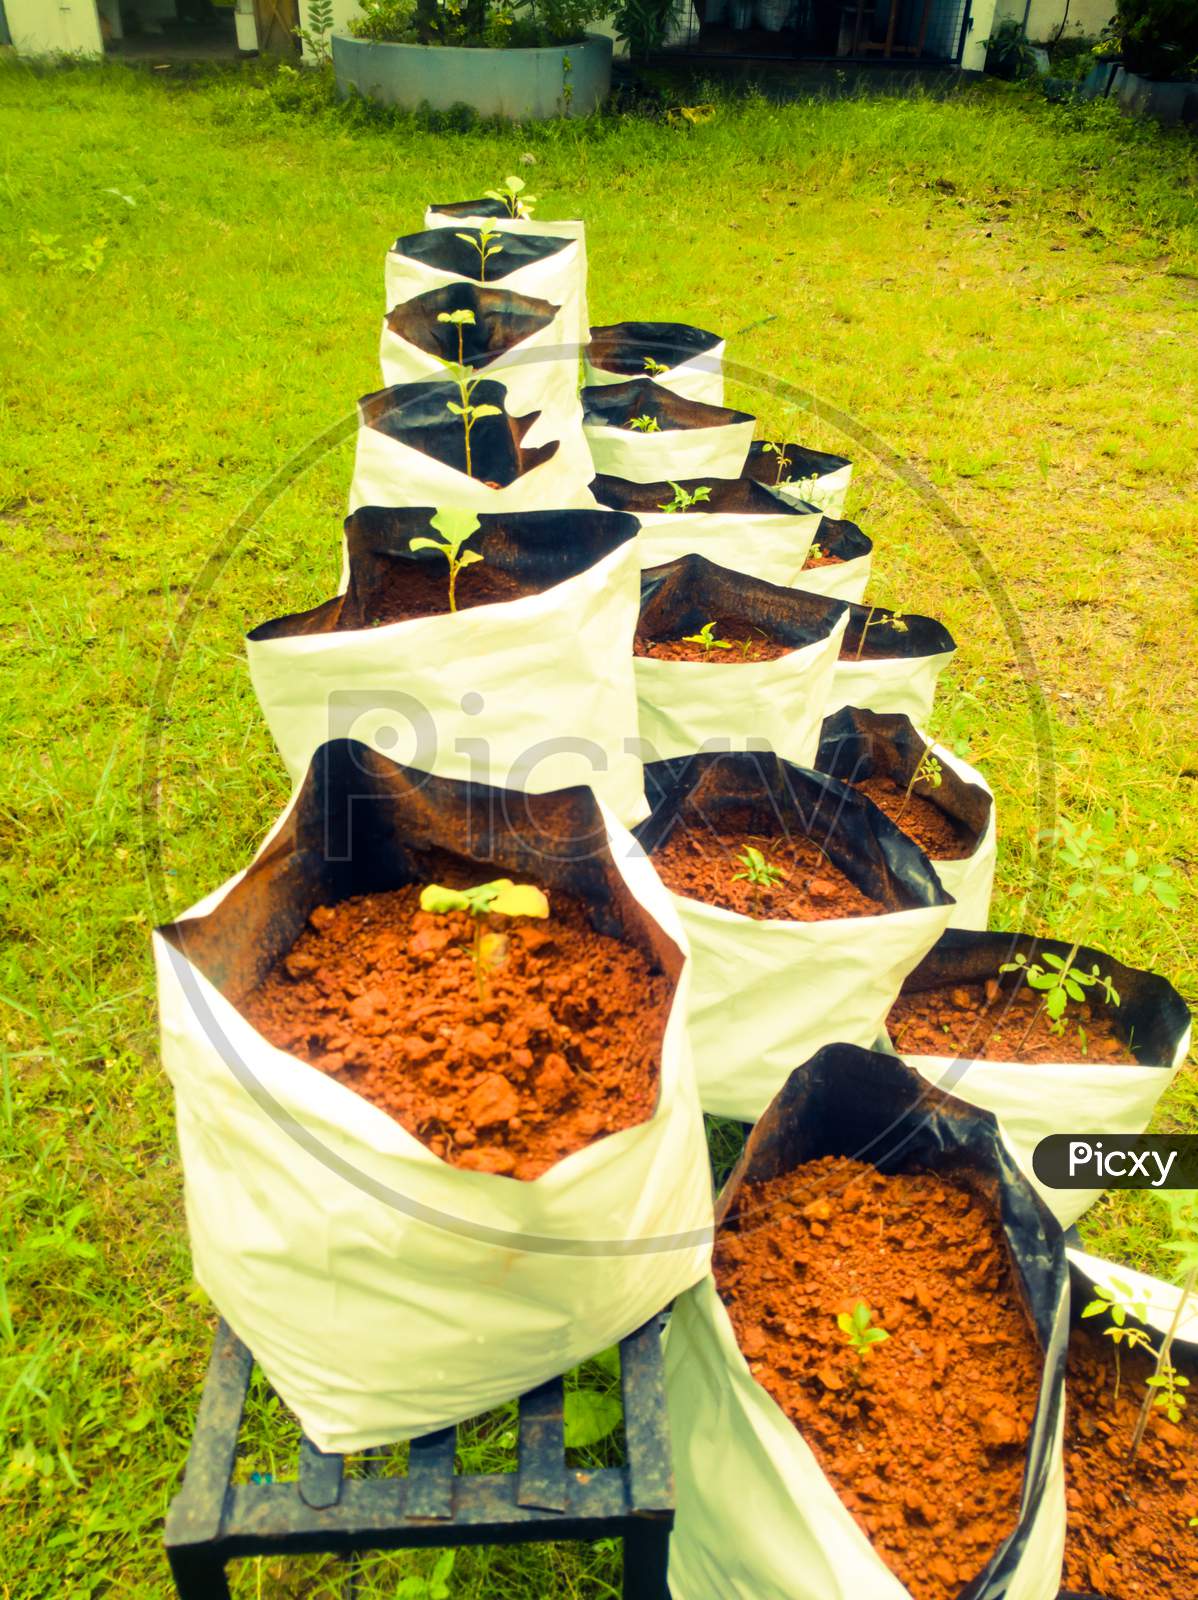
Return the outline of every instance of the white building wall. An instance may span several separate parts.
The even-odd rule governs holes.
[[[1038,44],[1054,40],[1064,18],[1065,24],[1062,37],[1097,36],[1115,13],[1115,0],[1069,0],[1067,17],[1065,0],[1031,0],[1026,32],[1028,40]],[[1026,0],[997,0],[995,22],[1010,18],[1022,22]]]
[[[103,44],[95,0],[5,0],[5,11],[14,49],[18,54],[45,55],[61,53],[80,54],[102,54]]]

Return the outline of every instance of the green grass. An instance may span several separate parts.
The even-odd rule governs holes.
[[[1098,109],[1082,113],[991,90],[954,99],[721,104],[713,121],[692,129],[615,117],[583,126],[446,132],[330,111],[301,80],[246,74],[172,82],[157,75],[82,67],[36,75],[11,63],[0,72],[3,436],[0,458],[4,719],[0,1117],[4,1275],[0,1303],[1,1496],[6,1526],[0,1593],[8,1597],[166,1594],[157,1536],[190,1426],[213,1313],[190,1283],[169,1090],[157,1063],[148,931],[239,868],[287,795],[245,675],[241,638],[247,626],[332,593],[352,444],[308,447],[344,422],[357,395],[374,387],[385,245],[419,223],[424,202],[478,194],[531,152],[543,213],[587,219],[593,319],[682,318],[729,333],[736,361],[798,387],[792,404],[746,378],[734,390],[773,435],[846,450],[859,462],[852,513],[878,541],[876,598],[942,617],[962,643],[955,677],[985,703],[966,715],[973,753],[997,791],[1002,836],[995,924],[1073,932],[1059,892],[1041,883],[1033,834],[1044,819],[1114,805],[1123,838],[1179,874],[1180,913],[1117,897],[1088,937],[1197,996],[1192,808],[1198,759],[1195,712],[1198,348],[1198,161],[1193,144]],[[618,1557],[603,1550],[462,1553],[450,1578],[454,1596],[611,1595]],[[1104,1250],[1160,1268],[1158,1219],[1139,1199],[1102,1204],[1086,1229]],[[335,1594],[336,1564],[245,1564],[238,1594]],[[1039,774],[1022,651],[1035,665],[1055,755]],[[372,1566],[362,1593],[390,1597],[432,1558],[399,1558]],[[1158,1126],[1198,1129],[1198,1096],[1187,1072],[1164,1102]],[[260,1395],[257,1467],[285,1448],[285,1426]],[[978,566],[982,556],[1023,631],[1013,639]]]

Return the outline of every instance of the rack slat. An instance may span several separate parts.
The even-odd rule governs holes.
[[[562,1512],[566,1506],[564,1443],[564,1397],[562,1379],[556,1377],[522,1396],[519,1402],[519,1462],[516,1500],[520,1506]]]
[[[406,1506],[406,1515],[413,1518],[446,1519],[453,1517],[454,1505],[456,1428],[448,1427],[412,1440],[409,1447],[409,1459]]]
[[[315,1510],[335,1506],[340,1498],[345,1460],[340,1454],[324,1454],[305,1436],[301,1437],[298,1472],[298,1492],[304,1503]]]
[[[644,1513],[669,1512],[675,1503],[662,1356],[660,1319],[656,1317],[620,1344],[621,1377],[630,1497],[633,1510]]]

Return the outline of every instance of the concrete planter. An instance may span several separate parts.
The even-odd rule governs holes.
[[[441,111],[464,102],[480,114],[521,121],[590,114],[601,104],[610,90],[612,39],[590,34],[581,44],[529,49],[493,49],[381,43],[333,34],[332,51],[338,93],[345,98],[352,89],[377,102],[413,110],[424,104]]]
[[[1110,91],[1124,109],[1142,115],[1150,116],[1167,123],[1198,123],[1198,81],[1159,80],[1146,78],[1120,67],[1116,73]]]

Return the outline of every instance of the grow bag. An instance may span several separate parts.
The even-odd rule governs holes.
[[[582,389],[583,424],[596,473],[642,483],[689,479],[704,475],[714,478],[736,478],[746,459],[755,419],[748,413],[685,399],[647,377]],[[659,432],[640,432],[629,426],[633,418],[649,417],[658,424]]]
[[[435,1429],[486,1411],[594,1354],[637,1328],[706,1270],[710,1252],[711,1184],[684,1027],[687,979],[682,937],[667,896],[626,835],[586,789],[520,798],[399,767],[354,741],[333,741],[319,749],[302,787],[249,868],[155,936],[163,1057],[175,1090],[194,1273],[318,1449],[348,1453]],[[293,943],[315,907],[444,875],[447,853],[480,881],[500,874],[584,898],[599,929],[634,941],[677,986],[664,1037],[656,1108],[647,1121],[596,1140],[527,1182],[447,1164],[385,1112],[319,1070],[265,1042],[237,1006]]]
[[[541,793],[579,783],[590,785],[627,825],[646,814],[640,762],[630,751],[637,715],[632,643],[640,597],[635,519],[606,511],[541,511],[485,516],[465,547],[484,558],[459,576],[460,610],[412,615],[447,595],[447,565],[436,551],[409,549],[412,538],[435,536],[428,508],[390,511],[368,506],[345,523],[350,573],[345,594],[310,611],[269,621],[249,633],[246,650],[256,695],[294,784],[301,780],[317,747],[329,738],[351,737],[404,763],[449,778],[487,782],[522,792]],[[482,574],[501,589],[489,603],[470,605],[467,596]]]
[[[783,443],[783,449],[787,459],[779,479],[779,462],[774,452],[767,450],[764,441],[753,441],[743,472],[744,476],[773,488],[783,497],[817,505],[831,518],[837,519],[843,516],[845,501],[852,474],[852,462],[842,456],[810,449],[793,442]]]
[[[590,465],[580,428],[562,425],[560,438],[532,446],[527,439],[539,420],[537,413],[516,417],[507,414],[504,384],[484,378],[473,392],[473,405],[498,405],[502,414],[483,417],[474,424],[471,441],[472,472],[467,475],[462,422],[446,407],[461,400],[457,385],[450,382],[420,382],[394,386],[365,396],[359,402],[360,422],[348,511],[367,505],[390,507],[428,506],[490,512],[595,507],[588,486]]]
[[[889,607],[852,605],[841,656],[836,666],[827,710],[829,715],[846,706],[908,716],[918,727],[929,720],[939,677],[956,651],[955,639],[939,621],[925,616],[903,614],[901,632],[881,621],[894,615]],[[854,658],[865,632],[867,642],[859,660]]]
[[[933,851],[927,852],[944,889],[957,901],[949,922],[950,927],[985,929],[988,922],[996,858],[996,831],[993,795],[978,771],[941,745],[933,743],[931,751],[942,767],[940,787],[933,789],[921,781],[912,790],[940,810],[966,833],[972,845],[969,855],[943,859]],[[872,777],[887,777],[904,790],[920,763],[928,743],[905,715],[877,713],[849,706],[841,709],[823,724],[817,756],[810,764],[850,785]]]
[[[563,325],[579,348],[586,337],[585,304],[585,250],[581,240],[506,226],[496,217],[496,228],[502,233],[501,248],[488,258],[484,276],[480,276],[480,256],[474,245],[458,237],[459,232],[477,236],[478,228],[458,225],[435,228],[398,238],[387,255],[385,277],[387,311],[428,290],[461,280],[484,283],[547,301],[559,308]]]
[[[587,386],[620,384],[628,379],[651,375],[654,383],[686,399],[718,407],[724,403],[723,357],[726,343],[719,335],[682,323],[627,321],[592,329],[584,354],[584,379]],[[646,361],[665,367],[665,371],[649,371]]]
[[[955,1594],[958,1600],[1056,1600],[1064,1539],[1064,1490],[1061,1447],[1068,1284],[1061,1233],[1015,1168],[990,1117],[933,1092],[891,1059],[847,1046],[830,1046],[792,1073],[752,1134],[717,1204],[719,1227],[735,1222],[743,1183],[774,1178],[826,1155],[846,1155],[867,1161],[885,1173],[926,1170],[959,1175],[985,1196],[1001,1219],[1009,1260],[1044,1362],[1031,1433],[1027,1444],[1017,1525]],[[793,1423],[752,1375],[710,1275],[677,1301],[666,1338],[666,1372],[677,1504],[668,1575],[673,1600],[906,1600],[910,1592],[882,1562]],[[929,1481],[932,1500],[943,1491]]]
[[[641,566],[653,567],[688,554],[699,554],[716,564],[776,584],[792,586],[807,575],[802,569],[822,516],[813,508],[800,510],[763,487],[742,479],[689,479],[680,484],[688,492],[709,486],[711,497],[680,513],[664,513],[659,507],[672,501],[675,490],[667,481],[643,484],[601,475],[589,486],[596,503],[635,514],[640,524]]]
[[[1098,1061],[1037,1063],[911,1054],[897,1046],[904,1059],[931,1083],[994,1114],[1013,1153],[1028,1180],[1064,1227],[1069,1225],[1101,1197],[1103,1190],[1052,1189],[1040,1184],[1033,1172],[1032,1155],[1041,1138],[1060,1133],[1139,1134],[1146,1130],[1157,1103],[1186,1059],[1192,1024],[1188,1008],[1173,986],[1160,976],[1125,966],[1099,950],[1082,946],[1076,961],[1087,972],[1093,964],[1111,977],[1122,1002],[1114,1013],[1133,1041],[1131,1052],[1139,1065],[1120,1065]],[[1022,953],[1030,962],[1046,951],[1064,958],[1071,948],[1069,942],[1002,932],[976,932],[954,929],[946,934],[902,983],[903,994],[999,979],[1001,966]],[[885,1047],[895,1048],[884,1033]]]
[[[790,649],[773,660],[741,660],[739,650],[711,652],[712,659],[701,661],[653,659],[638,652],[635,663],[642,761],[653,762],[706,750],[770,750],[800,765],[811,765],[818,744],[822,714],[847,617],[845,605],[728,571],[695,554],[643,573],[638,640],[674,640],[699,631],[708,620],[736,619]]]
[[[477,374],[503,382],[508,410],[518,415],[539,411],[540,419],[529,432],[530,445],[552,437],[567,417],[580,424],[577,355],[555,305],[507,290],[458,281],[413,297],[384,318],[380,349],[384,385],[393,386],[424,380],[445,381],[445,365],[458,359],[458,327],[438,321],[439,316],[468,309],[476,321],[461,328],[464,362]]]
[[[572,341],[584,346],[589,336],[589,315],[587,307],[587,260],[584,222],[575,219],[511,218],[504,202],[486,198],[476,200],[429,206],[424,215],[425,230],[469,228],[489,219],[498,230],[507,233],[568,240],[574,244],[577,253],[574,268],[574,316],[565,322]]]
[[[644,774],[652,815],[635,832],[650,857],[679,826],[718,837],[727,822],[748,833],[808,835],[853,885],[886,907],[882,914],[807,922],[758,919],[675,893],[673,899],[690,945],[693,964],[688,1018],[701,1101],[706,1112],[753,1122],[795,1065],[823,1045],[834,1042],[873,1045],[903,979],[943,933],[953,906],[926,857],[871,802],[837,781],[765,754],[699,755],[650,765]]]
[[[1193,1542],[1197,1536],[1190,1525],[1195,1480],[1173,1469],[1181,1463],[1158,1456],[1162,1418],[1151,1421],[1140,1455],[1148,1480],[1162,1489],[1171,1484],[1178,1506],[1162,1529],[1159,1513],[1151,1530],[1135,1499],[1135,1490],[1107,1453],[1118,1434],[1108,1438],[1101,1426],[1125,1430],[1128,1444],[1133,1426],[1128,1417],[1143,1399],[1142,1366],[1129,1390],[1129,1362],[1125,1355],[1120,1362],[1121,1388],[1133,1403],[1116,1418],[1104,1395],[1103,1419],[1090,1418],[1091,1434],[1079,1437],[1077,1391],[1072,1372],[1066,1376],[1072,1399],[1065,1437],[1066,1469],[1072,1497],[1081,1503],[1067,1512],[1066,1585],[1060,1600],[1140,1600],[1147,1578],[1165,1579],[1166,1591],[1180,1600],[1194,1593]],[[1128,1314],[1127,1322],[1147,1330],[1156,1346],[1169,1331],[1182,1293],[1180,1287],[1076,1249],[1067,1249],[1072,1283],[1072,1329],[1100,1330],[1110,1319],[1082,1320],[1081,1312],[1094,1298],[1098,1284],[1121,1296],[1125,1291],[1147,1315]],[[1189,1379],[1189,1401],[1179,1427],[1192,1438],[1194,1425],[1190,1412],[1198,1385],[1198,1294],[1182,1309],[1171,1353],[1175,1369]],[[1087,1504],[1080,1481],[1088,1462],[1073,1463],[1075,1452],[1087,1453],[1098,1446],[1102,1452],[1101,1509],[1092,1494]],[[1120,1535],[1130,1545],[1109,1582],[1092,1587],[1102,1575],[1098,1568],[1123,1544]],[[1115,1352],[1107,1340],[1112,1369]]]

